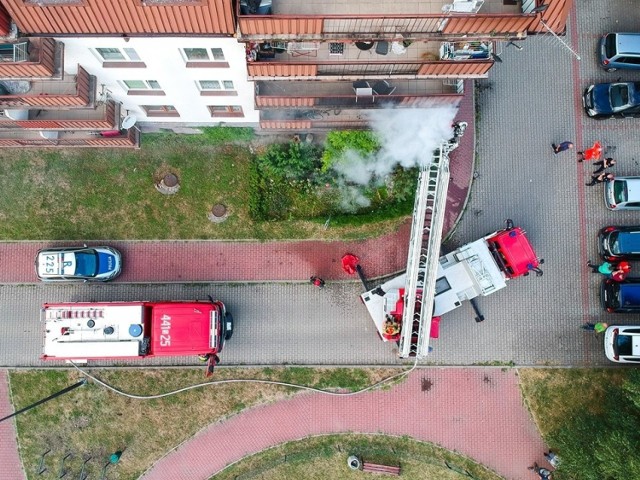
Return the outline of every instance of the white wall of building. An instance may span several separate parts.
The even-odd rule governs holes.
[[[250,124],[259,122],[259,115],[254,106],[254,83],[247,81],[246,56],[244,46],[233,38],[189,37],[161,37],[129,38],[127,42],[124,37],[85,37],[77,38],[61,37],[55,39],[64,44],[64,74],[76,75],[78,64],[97,78],[97,96],[103,83],[111,98],[122,104],[122,114],[128,113],[135,116],[139,122],[202,125],[237,124]],[[187,68],[182,48],[221,48],[229,68]],[[96,52],[96,48],[133,49],[147,68],[103,68],[104,59]],[[232,80],[236,95],[214,96],[201,96],[197,80]],[[129,95],[123,80],[159,81],[164,96]],[[141,105],[173,105],[180,117],[148,117]],[[212,117],[207,105],[241,106],[245,117]]]

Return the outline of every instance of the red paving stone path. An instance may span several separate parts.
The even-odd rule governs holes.
[[[302,394],[290,399],[252,409],[219,423],[212,424],[157,462],[142,478],[146,480],[189,480],[206,479],[231,463],[275,445],[309,436],[343,432],[380,433],[399,436],[408,435],[415,439],[434,443],[472,458],[508,479],[533,479],[538,477],[526,468],[535,461],[546,466],[543,456],[545,445],[522,400],[516,370],[436,368],[413,371],[405,382],[387,391],[376,391],[348,397],[337,397],[320,394]],[[423,391],[423,385],[430,382],[429,391]]]
[[[305,281],[313,274],[332,280],[350,279],[341,269],[340,259],[346,252],[357,255],[368,279],[405,270],[411,222],[406,222],[396,233],[369,240],[350,242],[335,241],[259,242],[187,241],[109,241],[108,244],[119,248],[123,254],[123,272],[118,281],[126,282],[263,281]],[[469,93],[460,103],[457,119],[469,124],[459,146],[450,156],[451,178],[445,215],[444,233],[451,231],[463,210],[472,178],[474,158],[475,130],[473,95]],[[33,264],[35,252],[40,248],[61,244],[53,242],[1,242],[0,247],[0,260],[3,266],[0,272],[0,283],[23,283],[36,281]],[[472,82],[466,82],[465,91],[473,92]]]
[[[10,480],[20,480],[26,478],[18,452],[15,424],[15,419],[9,419],[0,423],[0,478]],[[0,419],[15,412],[10,400],[8,378],[8,374],[6,370],[0,370]]]

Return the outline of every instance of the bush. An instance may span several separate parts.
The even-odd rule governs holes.
[[[327,136],[326,146],[322,158],[322,171],[328,171],[334,163],[341,158],[345,151],[349,150],[353,150],[362,156],[366,156],[380,150],[380,144],[373,132],[367,131],[352,131],[346,130],[344,131],[331,131]]]
[[[264,155],[258,157],[258,167],[262,172],[288,179],[294,179],[298,180],[311,178],[320,166],[320,153],[318,147],[301,143],[291,142],[287,144],[275,144],[270,146]]]

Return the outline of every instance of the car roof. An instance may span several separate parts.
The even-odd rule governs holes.
[[[640,357],[640,326],[623,326],[615,325],[608,328],[616,328],[619,330],[618,334],[632,337],[632,349],[631,356],[636,357]]]
[[[640,201],[640,176],[631,176],[629,177],[616,177],[615,180],[618,181],[624,181],[627,185],[627,191],[628,195],[627,202],[636,202]]]
[[[640,56],[640,33],[617,33],[617,48],[618,54],[635,54]]]
[[[618,248],[620,252],[631,253],[640,252],[640,231],[639,227],[634,229],[620,229],[617,237],[618,243]]]

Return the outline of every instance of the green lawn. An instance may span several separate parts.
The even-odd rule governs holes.
[[[422,480],[426,479],[449,480],[475,479],[480,480],[500,480],[500,476],[468,458],[430,443],[419,442],[406,437],[402,438],[372,435],[345,434],[314,437],[285,444],[249,457],[211,478],[217,480],[230,480],[256,478],[263,480],[340,480],[344,479],[359,480],[378,478],[379,475],[350,469],[346,463],[349,456],[354,455],[368,462],[401,467],[401,478],[408,480]],[[379,478],[388,478],[385,474]]]
[[[295,218],[295,211],[310,211],[299,207],[310,203],[311,197],[298,194],[295,199],[298,205],[284,204],[281,221],[254,221],[249,214],[249,206],[256,195],[250,180],[255,155],[265,150],[268,139],[254,137],[249,129],[210,129],[202,135],[144,134],[141,150],[97,149],[33,150],[26,149],[4,150],[0,153],[0,218],[3,224],[0,240],[31,240],[158,239],[214,239],[229,240],[252,239],[364,238],[395,230],[411,209],[397,210],[381,216],[379,211],[350,220],[334,215],[326,229],[324,225],[329,216],[318,209],[318,218]],[[168,172],[177,174],[180,181],[180,191],[173,195],[161,195],[155,188],[156,182]],[[227,205],[230,215],[225,222],[216,224],[209,221],[208,214],[216,203]],[[278,195],[278,185],[273,185],[270,198]],[[300,190],[294,186],[290,191]]]
[[[206,387],[155,400],[133,400],[114,393],[90,381],[85,385],[16,417],[20,454],[29,479],[56,478],[36,475],[40,457],[48,448],[52,451],[45,457],[49,473],[58,471],[61,459],[70,451],[74,456],[64,463],[73,473],[67,478],[78,478],[83,456],[91,456],[93,460],[86,465],[91,478],[99,478],[100,470],[112,452],[124,451],[121,461],[109,471],[108,479],[135,479],[158,458],[205,426],[258,404],[275,401],[301,391],[274,385],[236,383]],[[326,389],[338,387],[355,391],[397,373],[398,369],[320,369],[298,368],[234,369],[217,368],[213,380],[245,378],[274,380]],[[90,372],[103,381],[125,392],[140,395],[153,395],[205,382],[204,368],[198,369],[99,370]],[[10,372],[12,399],[17,410],[79,381],[81,377],[76,371],[36,370]]]

